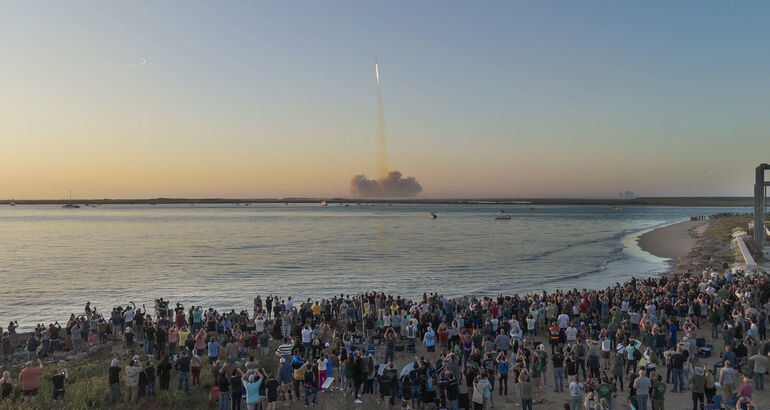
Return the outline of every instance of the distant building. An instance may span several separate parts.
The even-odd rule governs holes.
[[[621,192],[619,193],[619,197],[622,199],[632,199],[636,198],[636,194],[632,191],[624,191],[626,192]]]

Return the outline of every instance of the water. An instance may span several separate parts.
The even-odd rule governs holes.
[[[751,212],[749,208],[625,207],[618,212],[607,206],[529,206],[403,204],[366,206],[260,204],[248,206],[224,205],[116,205],[63,210],[60,206],[0,206],[0,323],[18,319],[23,329],[42,321],[65,320],[70,312],[81,313],[86,300],[104,311],[129,301],[150,306],[156,297],[219,308],[250,308],[256,294],[317,298],[372,289],[413,298],[431,290],[449,296],[526,292],[563,288],[604,287],[627,278],[657,273],[667,268],[666,261],[639,250],[635,240],[642,231],[691,217],[722,212]],[[499,207],[513,218],[507,222],[494,220]],[[436,221],[427,218],[431,210],[438,214]]]

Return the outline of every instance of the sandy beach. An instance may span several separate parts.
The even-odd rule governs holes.
[[[708,221],[704,220],[687,221],[674,224],[650,231],[640,236],[638,243],[641,249],[651,254],[659,257],[673,259],[673,262],[687,255],[691,249],[695,246],[698,236],[704,232]]]

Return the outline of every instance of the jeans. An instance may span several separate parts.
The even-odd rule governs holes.
[[[678,369],[674,368],[673,370],[672,368],[673,386],[672,391],[674,392],[684,390],[685,384],[683,373],[683,369]]]
[[[185,392],[189,393],[190,372],[189,371],[187,372],[179,372],[179,375],[178,390],[182,389],[183,382],[185,387]]]
[[[764,389],[764,374],[755,372],[754,375],[754,381],[756,390],[761,391],[765,390]]]
[[[570,410],[583,410],[584,397],[582,395],[580,396],[571,396],[570,399]]]
[[[309,383],[311,384],[305,386],[305,402],[306,406],[309,405],[309,397],[312,392],[313,398],[312,403],[316,405],[316,400],[318,389],[315,385],[316,384]]]
[[[170,342],[169,345],[169,356],[173,357],[176,353],[177,342]]]
[[[647,410],[647,404],[649,396],[649,394],[638,394],[636,395],[637,401],[637,406],[638,404],[637,410]]]
[[[111,405],[116,404],[120,401],[120,395],[121,397],[120,388],[120,384],[118,383],[113,383],[115,384],[110,384],[109,391],[109,402]]]
[[[700,393],[692,392],[692,394],[693,410],[697,410],[698,408],[698,402],[700,402],[700,409],[704,409],[704,393]]]
[[[421,386],[417,385],[413,385],[412,387],[411,385],[411,399],[412,407],[414,408],[421,407],[422,405],[421,390]]]
[[[144,348],[145,354],[150,355],[152,355],[154,350],[154,345],[155,341],[153,340],[145,340],[144,344]]]
[[[503,393],[507,396],[508,394],[508,375],[509,374],[505,373],[499,375],[499,393],[502,397]]]
[[[716,339],[718,336],[718,325],[714,324],[712,324],[711,331],[711,335],[712,339]]]
[[[533,400],[531,399],[522,399],[522,410],[532,410],[533,408]]]
[[[564,369],[560,367],[558,368],[553,368],[554,380],[554,389],[560,392],[563,391],[564,387]]]
[[[219,393],[219,397],[218,410],[230,410],[230,395],[229,391],[227,392],[221,392]]]
[[[148,380],[147,385],[147,394],[150,395],[155,395],[155,387],[156,381],[154,380]]]
[[[242,394],[241,392],[235,393],[230,393],[231,398],[230,403],[231,401],[231,406],[232,410],[241,410]]]

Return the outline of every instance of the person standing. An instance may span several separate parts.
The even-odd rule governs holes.
[[[719,376],[719,381],[722,386],[723,396],[724,400],[731,400],[733,395],[735,379],[735,375],[734,370],[731,366],[732,363],[727,359],[724,366],[720,371]]]
[[[652,410],[665,410],[665,402],[664,398],[667,387],[666,383],[663,382],[661,374],[656,377],[656,382],[653,386],[652,399]]]
[[[63,398],[65,392],[64,383],[65,379],[68,377],[68,373],[66,367],[63,367],[61,370],[55,373],[51,376],[53,391],[53,400],[56,401],[60,398]]]
[[[506,397],[508,394],[508,376],[510,364],[504,352],[500,351],[497,357],[497,368],[499,376],[499,395],[501,396],[505,395]]]
[[[250,370],[242,375],[242,382],[246,391],[246,401],[248,410],[256,410],[258,402],[262,399],[259,393],[260,387],[264,380],[263,374],[260,374],[259,370]]]
[[[18,378],[23,395],[24,401],[28,401],[38,395],[39,377],[43,370],[43,362],[38,357],[37,361],[39,366],[33,367],[31,361],[26,362],[25,368],[21,370]]]
[[[167,354],[159,364],[156,371],[159,381],[160,390],[164,391],[169,389],[170,378],[170,374],[172,367],[168,356]]]
[[[695,367],[693,373],[690,378],[689,383],[691,390],[693,406],[693,410],[697,410],[698,406],[698,402],[700,402],[700,409],[704,409],[704,402],[706,382],[706,377],[702,367]]]
[[[554,379],[554,392],[564,392],[564,357],[561,352],[557,350],[551,357],[553,367]]]
[[[572,378],[572,381],[569,386],[570,398],[570,410],[583,410],[584,398],[584,387],[583,383],[578,380],[580,379],[576,376]]]
[[[638,410],[647,410],[647,402],[649,398],[649,393],[651,385],[651,381],[646,374],[646,370],[640,368],[638,372],[638,377],[634,381],[633,386],[637,393],[636,395]]]
[[[151,359],[148,359],[145,364],[144,372],[145,372],[147,383],[147,396],[155,396],[156,376],[156,371],[154,367]]]
[[[523,410],[533,410],[533,385],[532,380],[526,370],[525,368],[520,374],[518,380],[520,386],[521,396],[521,405]]]
[[[229,379],[230,386],[229,387],[231,397],[230,401],[232,410],[240,410],[241,408],[242,397],[243,387],[243,379],[244,373],[240,369],[234,368],[231,373],[231,377]]]
[[[110,405],[115,405],[119,402],[121,397],[120,386],[120,378],[121,370],[118,359],[113,359],[110,366],[108,375],[109,389],[109,401]]]
[[[768,357],[760,352],[752,356],[748,359],[753,362],[753,372],[754,386],[757,391],[764,391],[764,374],[768,369]]]
[[[230,402],[231,400],[229,388],[230,387],[230,383],[226,373],[227,367],[228,366],[222,365],[216,375],[215,380],[219,388],[219,393],[218,410],[230,410]]]
[[[186,350],[183,350],[180,357],[173,366],[178,372],[179,377],[178,382],[178,390],[182,390],[182,386],[184,383],[185,392],[189,394],[190,374],[191,361],[188,355]]]
[[[126,403],[132,403],[138,400],[138,395],[139,377],[142,370],[137,357],[134,357],[124,369],[125,375],[126,397],[125,396]]]

